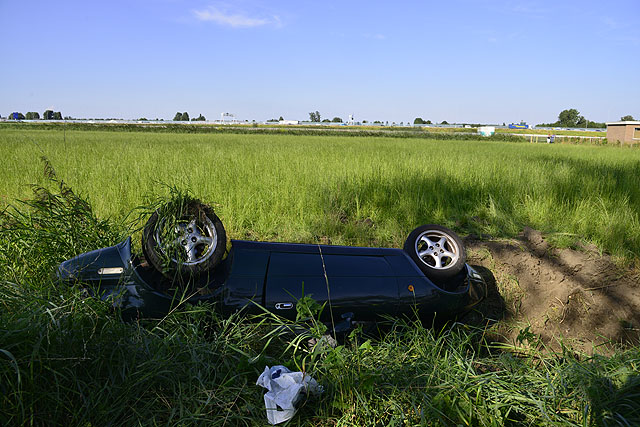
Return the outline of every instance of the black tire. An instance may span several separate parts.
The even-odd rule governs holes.
[[[466,251],[462,241],[456,233],[445,227],[438,225],[429,224],[418,227],[410,233],[404,245],[404,249],[414,262],[427,277],[432,280],[445,280],[451,278],[460,272],[464,267],[466,260]]]
[[[193,277],[212,270],[221,262],[226,250],[226,233],[221,221],[209,206],[193,201],[181,207],[177,213],[168,214],[161,209],[155,211],[148,220],[143,230],[142,245],[144,255],[147,261],[157,270],[169,278],[175,278],[176,274],[187,277]]]

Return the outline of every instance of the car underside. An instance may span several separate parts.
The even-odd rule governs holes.
[[[328,321],[330,317],[364,321],[375,321],[384,317],[416,313],[423,317],[437,315],[447,317],[466,312],[486,296],[486,285],[480,275],[466,263],[462,241],[452,231],[437,225],[420,226],[410,234],[404,248],[379,248],[231,240],[228,248],[226,244],[226,234],[220,221],[209,207],[201,213],[189,206],[172,222],[166,220],[161,211],[154,213],[143,232],[143,256],[132,255],[131,237],[116,245],[82,254],[60,264],[57,274],[60,279],[71,284],[84,284],[93,295],[109,301],[128,316],[162,317],[179,304],[211,301],[224,316],[242,310],[249,313],[258,313],[266,310],[288,319],[295,319],[297,302],[304,296],[308,296],[322,304],[328,301],[330,309],[323,311],[321,320]]]

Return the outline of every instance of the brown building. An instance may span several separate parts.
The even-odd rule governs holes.
[[[640,144],[640,121],[621,121],[615,122],[606,123],[607,127],[607,138],[608,142],[617,142],[633,144]]]

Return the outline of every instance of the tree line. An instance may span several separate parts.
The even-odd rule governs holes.
[[[343,123],[343,122],[342,118],[338,117],[334,117],[334,118],[330,120],[326,118],[321,120],[321,116],[319,112],[315,111],[316,112],[310,112],[309,114],[309,118],[311,122],[313,122],[320,123],[318,122],[327,123]]]
[[[555,127],[578,128],[605,128],[607,123],[589,120],[580,114],[578,110],[574,108],[562,110],[559,114],[557,122],[551,123],[543,123],[536,125],[540,127]]]
[[[537,125],[541,127],[555,127],[578,128],[606,128],[606,123],[589,120],[582,116],[578,110],[574,108],[570,109],[566,109],[560,112],[558,116],[558,120],[554,123],[544,123]],[[620,121],[634,121],[633,115],[625,115],[620,118]]]
[[[25,115],[20,112],[13,112],[8,115],[8,119],[13,120],[40,120],[41,118],[39,112],[27,112]],[[42,120],[63,120],[63,115],[59,112],[55,112],[52,110],[46,110],[43,114]]]
[[[172,121],[206,121],[206,118],[201,114],[196,118],[194,118],[190,119],[188,112],[177,112],[174,117]]]
[[[413,123],[416,124],[433,124],[431,120],[426,120],[426,122],[423,118],[419,117],[416,117]],[[445,120],[440,123],[440,124],[444,125],[448,125],[449,123]]]

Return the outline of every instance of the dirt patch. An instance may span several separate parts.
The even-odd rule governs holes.
[[[528,337],[533,337],[530,332],[555,349],[559,348],[559,340],[577,349],[590,353],[597,349],[601,352],[611,344],[637,344],[640,340],[640,272],[622,268],[616,265],[608,255],[602,254],[593,246],[584,247],[580,250],[552,248],[540,232],[526,227],[515,240],[481,240],[470,235],[466,240],[469,263],[480,267],[488,277],[490,292],[488,297],[481,305],[477,313],[485,322],[489,319],[502,320],[499,330],[504,339],[515,343],[526,329]]]

